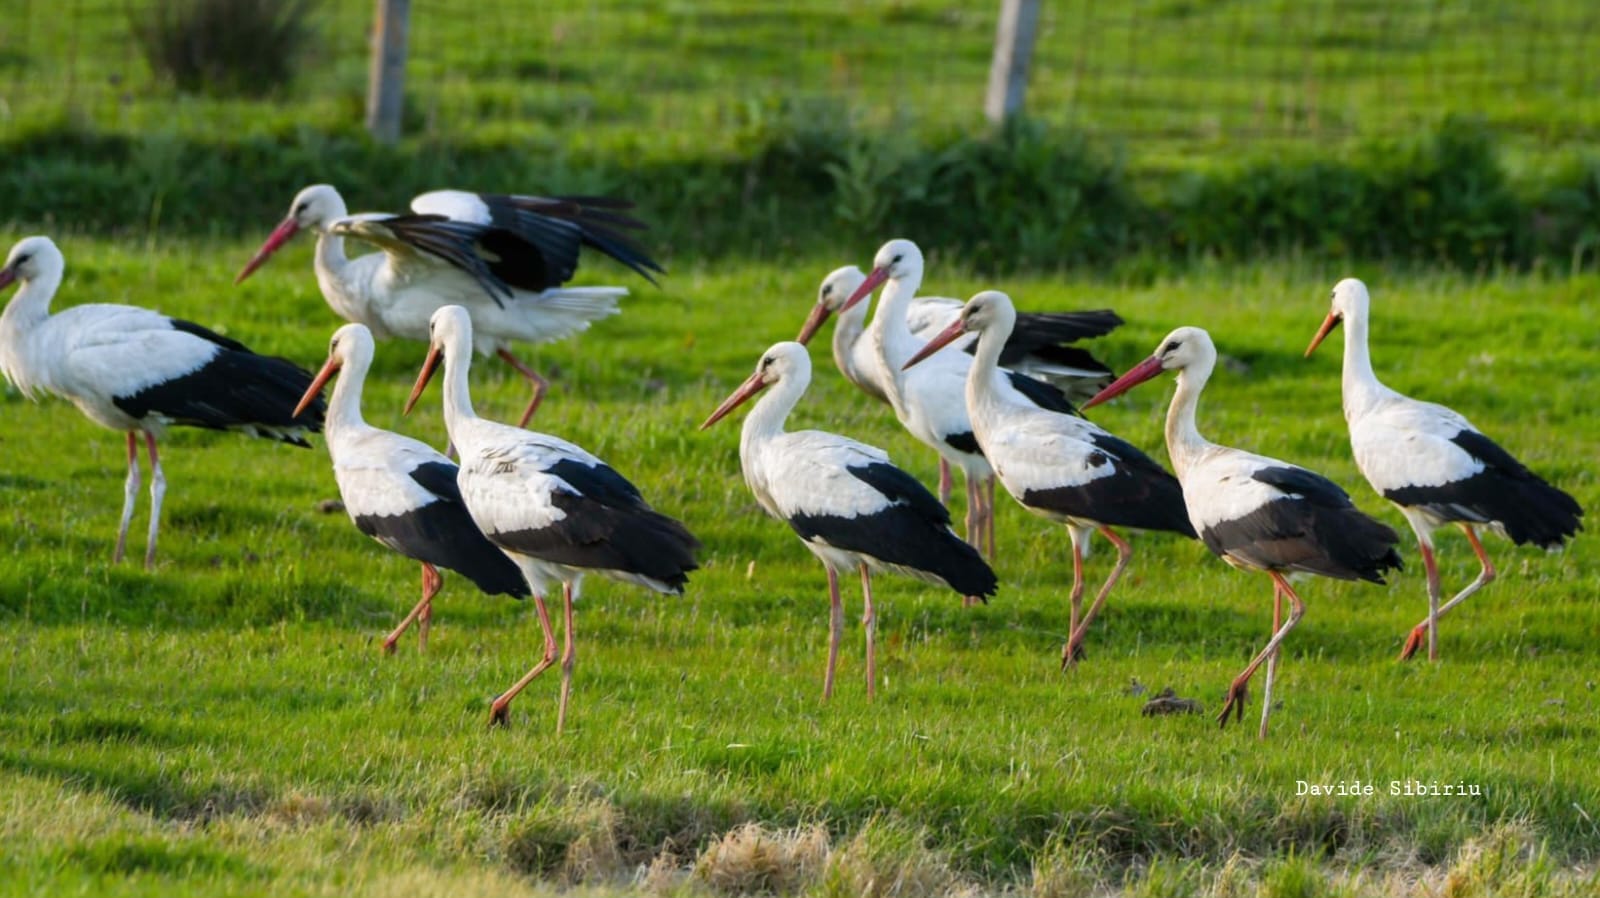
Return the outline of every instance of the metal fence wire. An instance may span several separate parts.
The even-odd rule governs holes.
[[[1451,112],[1476,114],[1520,144],[1537,150],[1593,143],[1600,127],[1600,4],[1587,0],[1296,0],[1042,0],[1026,112],[1115,139],[1142,152],[1225,151],[1249,143],[1320,144],[1403,134]],[[404,128],[407,136],[439,140],[644,143],[661,152],[733,145],[741,128],[774,114],[847,118],[858,124],[949,128],[976,127],[981,113],[1000,0],[668,0],[528,0],[415,0],[411,4]],[[323,0],[311,8],[311,38],[296,48],[297,75],[257,97],[179,91],[152,66],[132,34],[158,8],[174,9],[202,0],[2,0],[0,11],[0,133],[13,134],[65,124],[107,132],[165,131],[208,140],[297,129],[340,131],[361,127],[375,8],[369,0]],[[272,0],[205,0],[246,4]]]

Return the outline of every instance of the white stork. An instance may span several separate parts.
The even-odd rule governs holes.
[[[1110,309],[1059,313],[1022,313],[1000,357],[1001,366],[1056,386],[1072,400],[1085,400],[1111,380],[1111,370],[1084,349],[1064,344],[1103,335],[1121,325],[1123,320]],[[796,339],[807,345],[830,316],[838,314],[831,345],[834,361],[844,377],[873,399],[890,404],[885,384],[892,375],[881,370],[877,349],[877,328],[868,326],[869,297],[842,311],[846,299],[855,293],[867,276],[857,266],[845,266],[831,272],[820,285],[816,302]],[[919,342],[924,342],[948,327],[961,314],[962,302],[953,298],[921,296],[913,298],[907,312],[907,324]],[[940,501],[948,505],[951,482],[949,462],[940,456]],[[960,346],[971,354],[975,341],[968,338]]]
[[[506,723],[510,701],[555,660],[555,644],[543,597],[549,585],[562,585],[565,627],[557,733],[563,729],[574,662],[573,606],[585,573],[594,573],[668,594],[680,594],[696,564],[693,554],[699,543],[680,522],[652,510],[632,483],[592,454],[567,441],[480,418],[473,411],[467,383],[473,343],[471,316],[460,306],[444,306],[432,315],[429,353],[405,407],[410,411],[443,358],[445,369],[443,409],[448,433],[462,460],[457,477],[462,498],[479,530],[518,565],[532,590],[545,641],[543,659],[491,704],[491,723]]]
[[[325,408],[320,401],[293,415],[291,410],[312,379],[310,373],[283,359],[257,355],[242,344],[195,324],[142,308],[110,304],[85,304],[51,315],[49,305],[64,275],[64,257],[50,238],[36,235],[16,243],[0,271],[0,290],[16,281],[22,284],[0,317],[0,371],[28,398],[50,393],[69,399],[93,422],[126,434],[128,465],[124,502],[113,561],[121,562],[141,480],[137,436],[143,434],[151,467],[151,508],[144,565],[153,566],[166,483],[156,444],[170,424],[236,431],[309,448],[304,435],[321,429]]]
[[[907,367],[918,365],[944,347],[976,333],[976,356],[970,367],[965,388],[966,405],[978,444],[1005,488],[1025,509],[1067,526],[1072,548],[1073,584],[1070,594],[1070,626],[1061,661],[1063,669],[1080,659],[1086,630],[1132,558],[1132,546],[1111,528],[1117,527],[1174,532],[1193,539],[1196,535],[1187,515],[1178,480],[1140,450],[1080,416],[1043,409],[1005,389],[1000,360],[1018,317],[1010,297],[999,291],[984,291],[973,296],[955,319],[909,360]],[[1086,613],[1082,613],[1084,549],[1096,530],[1116,547],[1119,559]]]
[[[617,301],[628,292],[624,287],[563,287],[576,271],[582,247],[593,247],[655,283],[651,273],[663,271],[623,230],[645,226],[623,213],[631,204],[610,198],[488,195],[452,190],[431,191],[412,199],[412,214],[366,213],[349,216],[344,200],[333,186],[316,184],[298,192],[289,212],[235,279],[241,283],[302,228],[317,233],[314,267],[323,296],[340,318],[367,325],[375,336],[427,340],[429,316],[444,304],[466,307],[473,321],[476,352],[501,358],[529,380],[534,393],[518,424],[527,424],[548,388],[548,381],[509,352],[512,341],[551,342],[587,329],[593,321],[617,313]],[[345,256],[345,235],[375,245],[382,251],[353,259]]]
[[[1307,357],[1340,322],[1346,323],[1342,384],[1343,405],[1357,466],[1375,490],[1400,508],[1416,535],[1426,571],[1429,615],[1411,631],[1400,658],[1412,658],[1426,635],[1430,660],[1437,660],[1437,620],[1495,578],[1495,570],[1474,529],[1480,526],[1510,538],[1517,545],[1530,543],[1554,551],[1581,529],[1582,509],[1571,496],[1547,483],[1451,409],[1405,396],[1382,384],[1374,374],[1368,349],[1369,293],[1358,279],[1343,279],[1333,289],[1331,310],[1306,351]],[[1441,607],[1440,583],[1433,543],[1433,531],[1453,523],[1463,530],[1482,567],[1479,576]]]
[[[328,359],[303,396],[296,413],[309,406],[336,372],[340,373],[326,410],[325,439],[345,510],[359,531],[397,552],[422,564],[422,597],[416,606],[383,641],[384,652],[393,653],[398,639],[413,621],[418,623],[420,649],[425,650],[432,615],[431,602],[442,586],[441,567],[464,575],[486,594],[525,598],[530,592],[519,568],[478,530],[464,505],[457,482],[458,466],[426,443],[366,424],[361,412],[362,389],[374,355],[374,340],[364,324],[348,324],[338,329],[331,338]]]
[[[972,546],[961,541],[949,528],[949,512],[914,478],[893,465],[883,450],[823,431],[784,431],[784,422],[808,386],[812,367],[805,346],[795,342],[780,342],[765,352],[752,375],[712,412],[700,428],[704,430],[765,388],[774,387],[748,414],[741,430],[740,457],[745,480],[764,510],[787,523],[826,568],[831,603],[829,652],[822,695],[831,698],[844,614],[837,579],[842,571],[858,569],[863,590],[867,693],[870,700],[875,694],[875,612],[870,583],[871,570],[891,570],[954,589],[959,595],[988,597],[998,588],[995,574]]]
[[[1177,370],[1177,387],[1166,418],[1165,437],[1192,524],[1208,548],[1231,566],[1268,573],[1274,584],[1274,633],[1266,645],[1232,682],[1218,722],[1224,726],[1232,710],[1242,720],[1248,682],[1263,661],[1268,663],[1259,738],[1265,738],[1270,715],[1278,647],[1303,614],[1305,606],[1284,575],[1302,573],[1383,584],[1385,571],[1403,566],[1395,547],[1399,538],[1392,529],[1362,513],[1339,486],[1315,472],[1275,459],[1209,442],[1199,432],[1195,423],[1198,399],[1216,364],[1217,352],[1209,334],[1199,327],[1182,327],[1167,335],[1154,355],[1134,367],[1086,404],[1086,408],[1118,395],[1166,370]],[[1292,604],[1287,620],[1282,620],[1282,601],[1286,596]]]
[[[843,304],[843,313],[886,283],[867,338],[874,341],[880,370],[893,375],[884,382],[892,405],[903,426],[966,476],[968,507],[966,527],[968,541],[994,555],[993,508],[994,475],[974,436],[962,396],[972,357],[962,353],[944,353],[913,369],[904,371],[905,364],[924,343],[913,334],[908,319],[909,308],[922,279],[923,257],[915,242],[897,238],[886,243],[875,256],[873,269]],[[1056,387],[1013,372],[1002,389],[1009,389],[1018,400],[1069,413],[1072,406]]]

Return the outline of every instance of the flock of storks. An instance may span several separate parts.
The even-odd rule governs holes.
[[[548,198],[438,191],[416,197],[408,214],[350,214],[335,188],[317,184],[298,193],[288,215],[239,274],[240,282],[302,229],[316,233],[315,271],[323,296],[347,323],[333,334],[327,361],[316,375],[197,325],[134,306],[90,304],[50,313],[65,261],[49,237],[17,242],[0,271],[0,287],[21,284],[0,317],[0,370],[27,398],[48,392],[69,398],[94,422],[127,434],[128,472],[114,560],[122,559],[141,481],[139,439],[149,452],[151,508],[144,564],[153,563],[165,482],[156,441],[170,424],[232,430],[306,446],[306,433],[324,431],[344,507],[360,531],[422,565],[422,599],[383,643],[389,652],[413,622],[425,647],[440,567],[459,572],[487,593],[533,598],[545,645],[537,664],[492,703],[491,721],[504,723],[511,699],[560,657],[562,675],[556,729],[564,725],[575,658],[573,602],[586,572],[680,594],[696,564],[697,541],[681,523],[653,509],[630,481],[578,445],[524,428],[546,392],[546,380],[510,353],[511,343],[559,340],[615,312],[625,287],[566,287],[586,246],[652,280],[663,271],[638,244],[628,203],[601,197]],[[918,296],[924,259],[914,242],[896,238],[880,248],[868,273],[849,266],[830,273],[797,340],[766,349],[752,374],[700,425],[706,428],[760,393],[744,421],[738,448],[745,481],[765,511],[787,523],[826,569],[832,608],[824,696],[831,696],[843,624],[839,575],[860,574],[869,697],[877,681],[871,571],[888,569],[947,587],[972,604],[995,593],[993,509],[995,480],[1025,509],[1067,526],[1074,578],[1063,668],[1081,659],[1086,631],[1133,555],[1119,529],[1159,530],[1199,540],[1231,566],[1266,573],[1273,581],[1274,621],[1271,639],[1232,682],[1218,720],[1242,719],[1248,681],[1266,664],[1260,735],[1266,736],[1279,646],[1305,609],[1289,578],[1297,573],[1375,582],[1402,565],[1395,531],[1361,512],[1337,484],[1300,466],[1207,441],[1196,427],[1196,405],[1218,357],[1206,330],[1181,326],[1121,378],[1073,342],[1107,333],[1122,322],[1113,312],[1020,313],[1006,294],[988,289],[965,301]],[[1357,465],[1376,491],[1397,506],[1415,531],[1426,573],[1429,608],[1402,651],[1438,657],[1438,619],[1495,577],[1479,529],[1554,550],[1581,529],[1582,509],[1450,409],[1402,396],[1376,379],[1368,352],[1369,293],[1359,280],[1337,283],[1329,312],[1306,354],[1344,323],[1343,403]],[[832,352],[839,368],[861,391],[890,405],[905,427],[940,456],[939,496],[893,464],[883,450],[836,434],[783,426],[812,378],[806,342],[836,315]],[[453,455],[363,421],[360,395],[379,337],[425,340],[430,348],[405,409],[410,412],[442,360],[444,415]],[[1164,433],[1175,476],[1145,453],[1079,414],[1166,371],[1178,375]],[[516,427],[476,416],[468,387],[473,353],[498,356],[530,380],[534,395]],[[1434,532],[1452,524],[1462,530],[1481,564],[1479,576],[1445,602],[1435,559]],[[1085,550],[1096,531],[1117,549],[1113,568],[1085,609]],[[947,506],[955,467],[967,479],[966,541],[954,534]],[[560,653],[544,596],[560,584],[564,624]],[[375,245],[380,251],[349,259],[344,237]],[[339,373],[326,405],[320,393]],[[869,297],[882,288],[869,323]]]

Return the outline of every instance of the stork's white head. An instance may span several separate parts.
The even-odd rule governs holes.
[[[335,188],[326,184],[317,184],[306,187],[296,194],[286,218],[282,220],[236,277],[235,284],[240,283],[267,261],[269,257],[290,240],[298,231],[305,229],[323,233],[330,223],[347,215],[345,202]]]
[[[801,390],[808,383],[811,375],[811,364],[807,348],[801,342],[786,342],[776,343],[763,354],[754,371],[739,387],[722,402],[700,426],[701,431],[708,428],[741,404],[767,387],[783,381],[801,383]]]
[[[297,418],[312,403],[335,373],[343,368],[349,367],[356,372],[351,376],[361,379],[369,367],[374,354],[374,343],[371,333],[365,325],[353,323],[342,326],[336,330],[330,340],[328,357],[297,405],[293,414]]]
[[[1330,310],[1321,327],[1308,346],[1305,355],[1309,356],[1326,337],[1347,317],[1361,321],[1365,320],[1370,303],[1370,298],[1366,286],[1360,279],[1346,278],[1338,282],[1332,290]]]
[[[1189,374],[1202,382],[1209,377],[1217,358],[1215,346],[1208,332],[1202,328],[1187,326],[1174,330],[1163,339],[1152,356],[1135,366],[1081,406],[1086,409],[1119,395],[1165,371],[1179,371],[1180,379]]]
[[[64,258],[59,249],[48,236],[32,236],[19,241],[9,252],[4,266],[0,270],[0,290],[19,280],[24,283],[40,281],[53,281],[58,283],[64,271]]]
[[[976,294],[964,305],[958,318],[933,338],[907,361],[903,367],[908,369],[967,333],[980,333],[980,339],[998,339],[1003,341],[1009,337],[1015,325],[1016,315],[1015,307],[1008,295],[1000,291],[986,290]]]
[[[840,311],[850,308],[863,299],[887,280],[921,279],[923,268],[923,256],[918,246],[909,239],[897,238],[884,244],[875,255],[872,269],[866,278],[846,300]]]
[[[867,277],[857,266],[851,265],[836,269],[827,276],[820,285],[816,302],[796,339],[801,344],[807,344],[831,314],[838,312],[847,300]],[[861,306],[861,314],[865,314],[865,306]]]

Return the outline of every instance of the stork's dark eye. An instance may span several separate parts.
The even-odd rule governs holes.
[[[892,260],[892,264],[897,264],[901,262],[904,258],[903,254],[896,254]]]
[[[309,204],[308,201],[301,201],[294,209],[293,215],[297,217],[302,214],[307,210]]]
[[[24,253],[17,256],[14,260],[14,266],[19,267],[31,260],[31,253]]]
[[[1182,345],[1180,341],[1173,340],[1166,343],[1166,344],[1161,351],[1161,355],[1168,355],[1176,351]]]
[[[833,292],[833,288],[831,284],[824,286],[822,292],[822,296],[827,297],[831,296]]]

